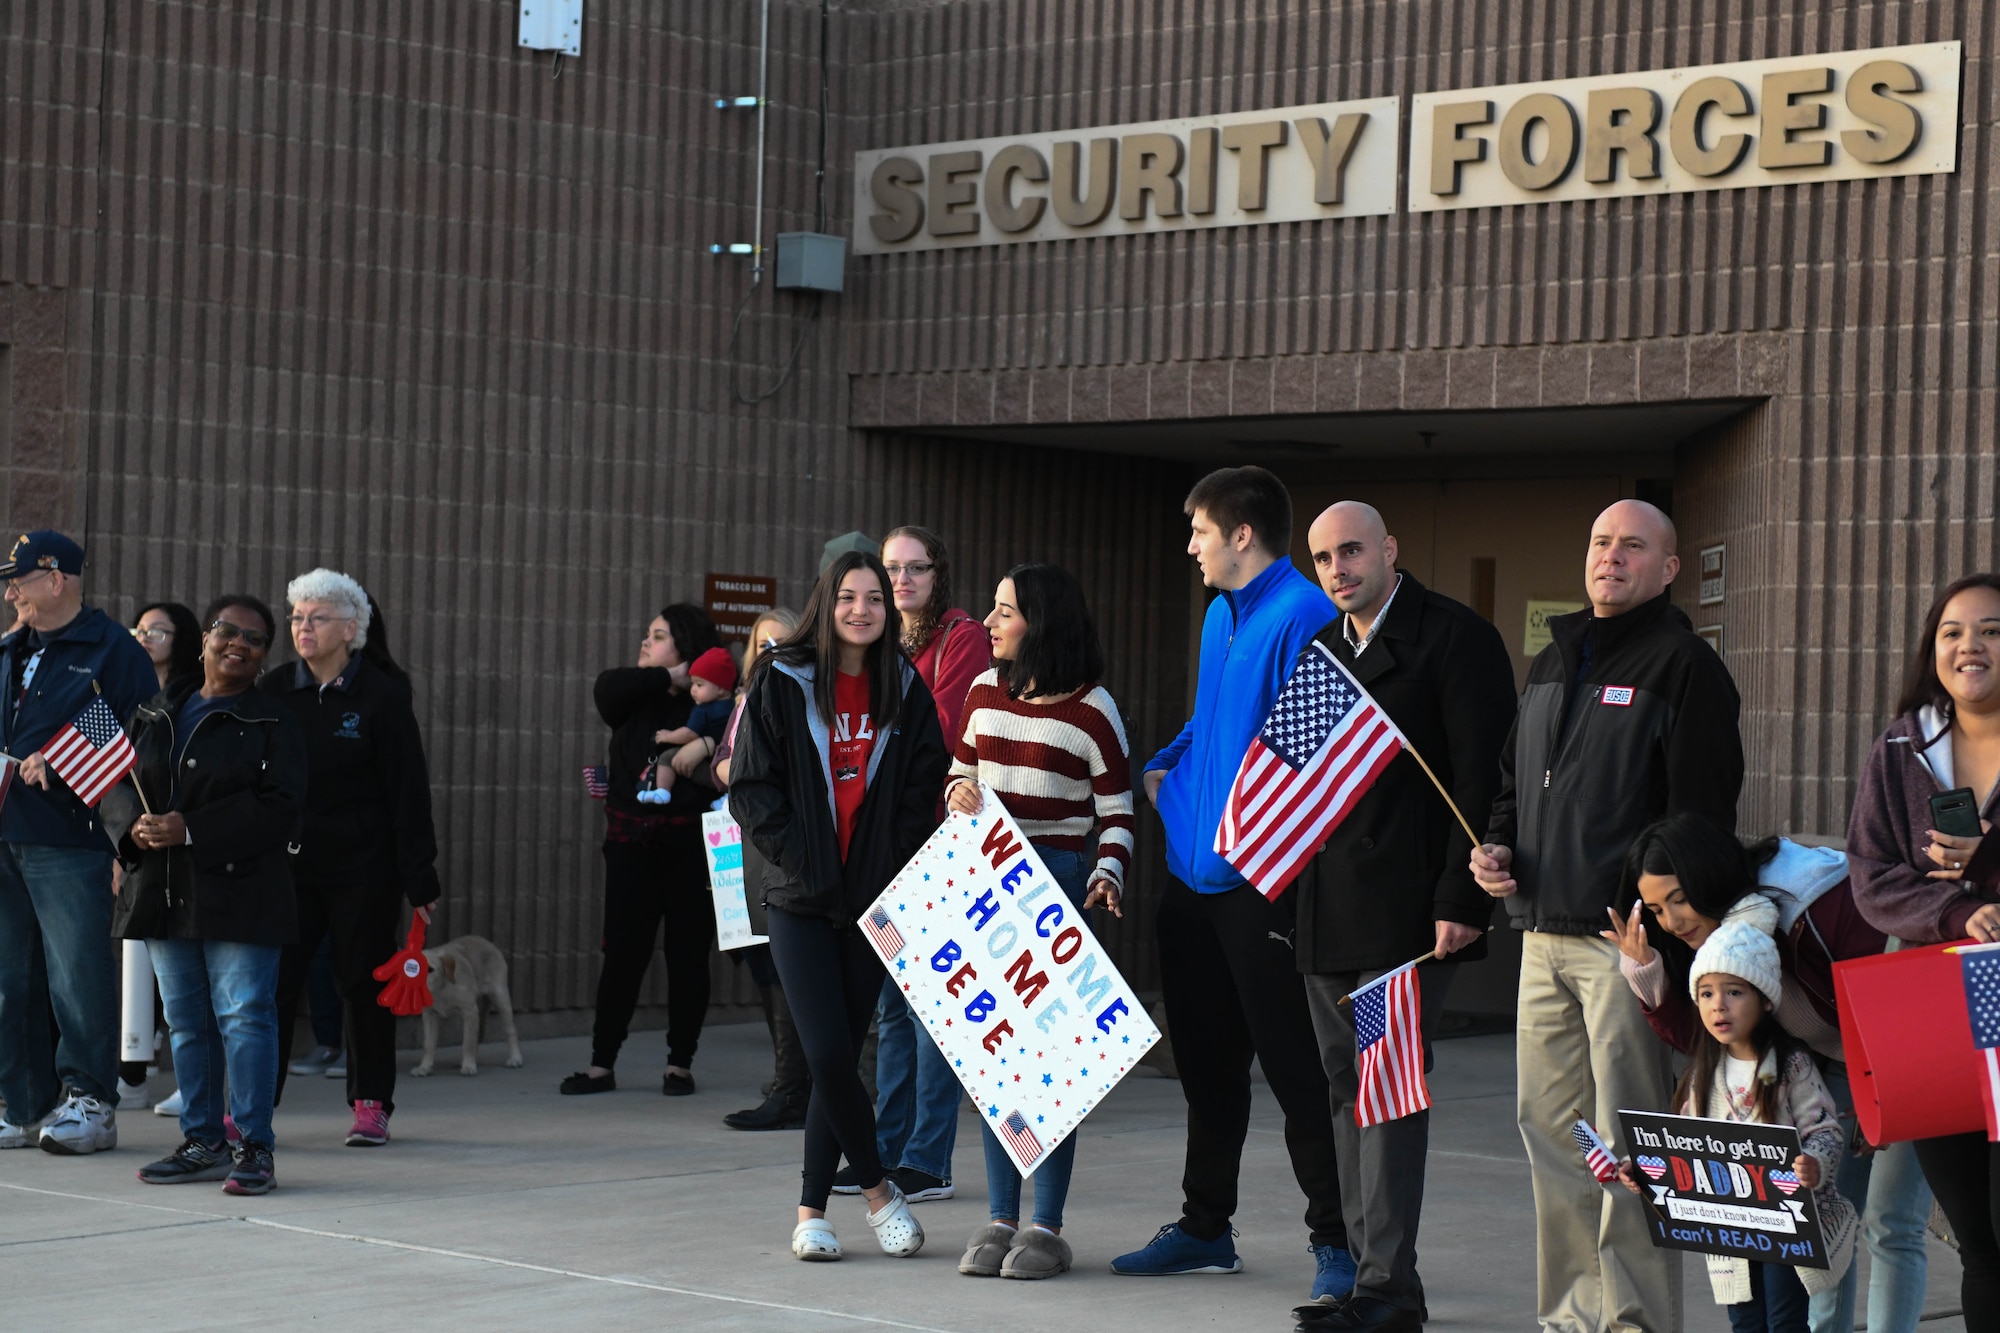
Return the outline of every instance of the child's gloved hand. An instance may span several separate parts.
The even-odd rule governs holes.
[[[1817,1158],[1803,1153],[1794,1159],[1793,1170],[1803,1187],[1809,1191],[1818,1188],[1821,1183],[1821,1168]]]

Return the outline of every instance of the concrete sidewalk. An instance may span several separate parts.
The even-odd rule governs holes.
[[[803,1265],[788,1253],[799,1170],[800,1134],[730,1132],[720,1116],[752,1103],[770,1064],[762,1025],[735,1025],[705,1034],[693,1098],[666,1100],[658,1094],[659,1037],[641,1034],[626,1047],[626,1089],[591,1098],[558,1097],[557,1080],[587,1062],[586,1038],[527,1043],[527,1067],[507,1071],[492,1044],[478,1078],[456,1077],[455,1046],[431,1079],[402,1078],[393,1144],[372,1152],[341,1146],[347,1118],[338,1081],[293,1079],[278,1120],[278,1191],[262,1199],[232,1199],[215,1184],[147,1188],[133,1172],[179,1143],[175,1122],[142,1113],[121,1115],[118,1151],[72,1160],[31,1151],[0,1154],[0,1288],[7,1326],[166,1330],[297,1327],[313,1321],[332,1328],[850,1330],[872,1327],[947,1330],[1040,1325],[1098,1330],[1289,1329],[1288,1309],[1306,1298],[1313,1272],[1275,1106],[1260,1083],[1244,1162],[1238,1276],[1145,1281],[1111,1276],[1105,1265],[1177,1216],[1185,1112],[1179,1086],[1142,1067],[1084,1124],[1065,1230],[1077,1253],[1077,1271],[1043,1283],[964,1279],[955,1269],[965,1239],[986,1217],[981,1153],[970,1114],[961,1121],[955,1200],[915,1205],[929,1242],[915,1260],[890,1260],[875,1250],[860,1200],[835,1199],[831,1214],[850,1256],[838,1265]],[[1422,1251],[1433,1330],[1525,1330],[1534,1328],[1534,1214],[1513,1114],[1512,1038],[1501,1036],[1441,1043]],[[1690,1333],[1727,1329],[1696,1260],[1685,1265]],[[1957,1257],[1933,1243],[1931,1309],[1956,1308]],[[1924,1321],[1925,1332],[1963,1329],[1956,1317]]]

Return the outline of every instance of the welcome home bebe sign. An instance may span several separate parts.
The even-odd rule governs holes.
[[[982,787],[983,809],[977,816],[952,813],[863,916],[860,925],[1023,1177],[1032,1172],[1161,1037],[1137,997],[1093,935],[1086,914],[1070,902],[991,790]]]
[[[719,949],[728,950],[767,942],[767,937],[756,934],[750,920],[746,900],[741,832],[735,821],[725,811],[707,811],[702,816],[705,858],[712,887]]]
[[[1801,1267],[1828,1269],[1825,1244],[1812,1196],[1791,1169],[1802,1148],[1794,1127],[1621,1110],[1619,1114],[1640,1180],[1654,1246]]]

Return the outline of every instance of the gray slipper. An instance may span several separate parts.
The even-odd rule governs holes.
[[[1002,1263],[1015,1239],[1016,1229],[996,1222],[983,1226],[972,1235],[959,1265],[961,1274],[977,1276],[999,1276],[1002,1270]]]
[[[1036,1279],[1051,1277],[1069,1270],[1073,1257],[1070,1245],[1060,1236],[1038,1227],[1028,1226],[1019,1230],[1000,1267],[1000,1275],[1007,1278]]]

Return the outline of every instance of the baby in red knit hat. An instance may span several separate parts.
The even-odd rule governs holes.
[[[671,791],[677,775],[671,761],[681,747],[700,742],[710,755],[726,731],[733,708],[733,692],[738,676],[736,664],[726,649],[717,646],[702,653],[689,668],[689,691],[695,703],[684,726],[655,732],[656,753],[648,775],[651,785],[639,793],[641,803],[664,804],[671,800]]]

